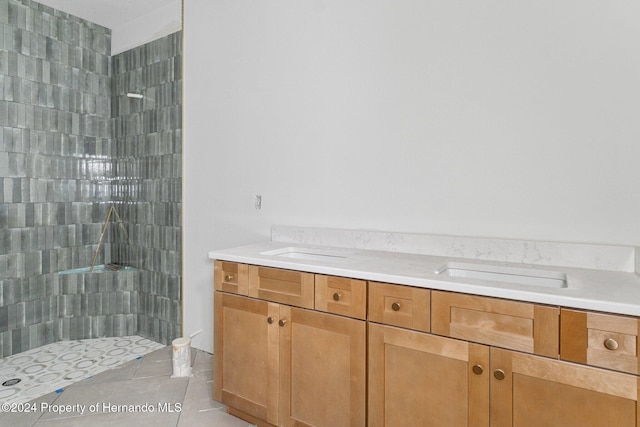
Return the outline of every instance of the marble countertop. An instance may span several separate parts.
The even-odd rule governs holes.
[[[495,297],[582,309],[640,316],[640,276],[633,272],[601,270],[548,265],[532,265],[523,263],[490,261],[475,259],[335,247],[331,247],[285,242],[266,242],[259,244],[209,252],[209,258],[235,262],[368,280]],[[457,262],[487,266],[495,266],[565,273],[567,280],[567,288],[556,288],[447,276],[435,272],[447,262]],[[307,258],[292,258],[287,254],[292,251],[312,254]]]

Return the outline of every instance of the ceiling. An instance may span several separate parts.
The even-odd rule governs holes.
[[[111,29],[121,26],[124,23],[130,21],[146,14],[158,8],[166,6],[181,0],[36,0],[40,3],[71,14],[85,19]]]

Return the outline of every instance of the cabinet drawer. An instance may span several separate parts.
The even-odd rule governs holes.
[[[249,288],[248,295],[252,297],[285,304],[295,306],[314,309],[314,275],[310,273],[266,267],[254,266],[249,266]]]
[[[231,262],[228,262],[216,260],[214,263],[214,289],[220,291],[244,295],[248,295],[248,284],[249,280],[248,265]]]
[[[407,286],[370,282],[369,285],[369,317],[370,321],[428,332],[430,331],[430,291],[426,289]]]
[[[527,303],[438,291],[432,291],[432,329],[433,333],[515,350],[557,358],[559,337],[559,308]]]
[[[638,354],[638,332],[640,328],[639,319],[632,317],[561,309],[561,336],[560,347],[562,359],[636,374],[640,373]]]
[[[361,319],[366,319],[366,283],[365,281],[339,277],[320,275],[315,275],[315,309],[321,311]]]

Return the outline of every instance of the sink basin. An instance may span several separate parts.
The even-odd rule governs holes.
[[[269,251],[261,252],[260,255],[268,255],[296,259],[323,261],[328,261],[346,258],[346,256],[339,255],[334,252],[315,249],[311,249],[290,247],[278,249]]]
[[[493,281],[515,284],[539,286],[551,288],[563,288],[567,287],[567,279],[565,274],[560,272],[531,269],[507,267],[457,262],[448,262],[435,271],[436,274],[454,277]]]

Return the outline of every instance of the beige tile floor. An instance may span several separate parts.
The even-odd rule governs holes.
[[[193,376],[189,378],[170,378],[172,372],[171,347],[165,347],[123,365],[66,387],[62,393],[51,393],[28,402],[25,407],[17,407],[23,412],[15,413],[0,412],[0,426],[25,427],[46,427],[63,426],[68,427],[137,426],[170,427],[181,426],[247,427],[252,425],[226,413],[224,405],[212,399],[212,355],[192,348],[193,366]]]

